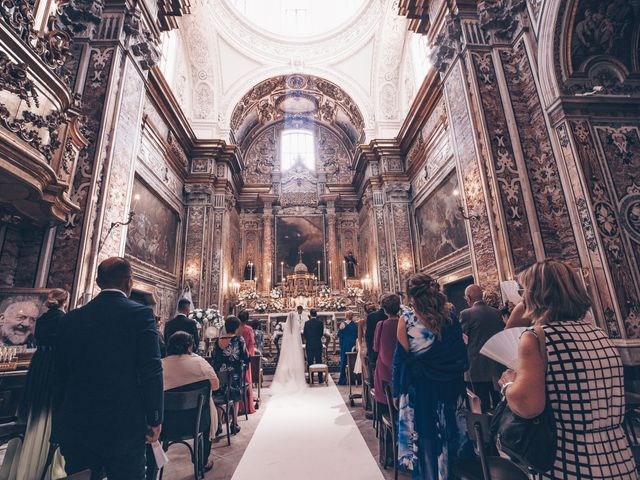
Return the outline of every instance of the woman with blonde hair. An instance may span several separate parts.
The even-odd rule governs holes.
[[[48,310],[35,321],[35,337],[37,348],[30,362],[25,388],[18,413],[18,421],[27,425],[24,443],[15,450],[15,454],[11,455],[8,448],[0,478],[23,480],[41,479],[47,458],[51,433],[51,416],[53,381],[54,349],[58,325],[65,313],[69,297],[68,292],[62,289],[53,289],[48,294],[45,305]],[[59,470],[65,476],[61,466],[57,460],[47,478],[54,476],[53,470]],[[5,469],[9,461],[11,465],[8,474]]]
[[[500,381],[502,391],[512,412],[525,418],[534,418],[542,413],[547,401],[555,419],[557,434],[556,454],[553,468],[544,474],[544,478],[561,480],[596,479],[637,479],[636,466],[622,425],[625,408],[622,363],[617,349],[602,330],[585,318],[592,304],[582,281],[569,264],[558,260],[545,260],[535,264],[521,274],[519,279],[526,308],[525,315],[533,320],[533,326],[523,333],[520,340],[518,370],[506,370]]]

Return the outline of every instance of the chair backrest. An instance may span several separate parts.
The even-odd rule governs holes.
[[[490,424],[491,418],[489,414],[477,413],[466,411],[466,419],[469,438],[476,444],[478,454],[480,458],[483,474],[483,478],[486,480],[491,480],[488,467],[487,458],[487,447],[492,441],[490,430]]]
[[[352,351],[346,353],[349,374],[352,375],[354,374],[354,370],[357,357],[357,352]]]
[[[468,405],[471,412],[480,414],[482,411],[482,406],[480,398],[473,392],[467,388],[466,392],[467,392]]]
[[[61,480],[90,480],[91,478],[91,470],[87,469],[64,478],[64,479]]]
[[[363,384],[367,382],[369,378],[369,361],[368,356],[363,354],[362,356],[361,354],[362,368],[362,376]]]
[[[200,394],[206,398],[210,395],[210,384],[209,380],[203,380],[169,390],[165,391],[164,398],[164,412],[192,410],[198,408],[198,401]]]
[[[395,430],[395,426],[398,416],[398,410],[395,405],[392,393],[391,384],[384,382],[384,391],[386,398],[387,404],[393,424]]]
[[[256,354],[251,356],[251,369],[252,381],[255,382],[259,379],[260,372],[262,363],[262,357],[260,354]]]

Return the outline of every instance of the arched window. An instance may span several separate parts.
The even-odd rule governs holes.
[[[281,171],[286,171],[292,167],[298,162],[302,164],[310,170],[315,170],[315,151],[314,136],[312,130],[290,129],[286,129],[282,132],[281,143]]]

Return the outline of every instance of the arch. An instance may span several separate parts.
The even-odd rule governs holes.
[[[363,142],[365,138],[365,124],[360,108],[348,93],[336,84],[321,77],[305,74],[296,73],[285,75],[280,75],[268,78],[255,85],[236,103],[229,120],[230,134],[232,140],[241,146],[253,131],[261,127],[280,120],[289,121],[312,120],[325,123],[342,132],[354,144]]]

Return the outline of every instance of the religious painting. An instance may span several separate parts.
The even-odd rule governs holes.
[[[415,210],[422,266],[427,266],[468,245],[464,222],[459,212],[459,199],[454,193],[458,184],[456,175],[453,173],[435,189],[435,191]]]
[[[324,276],[324,217],[320,215],[310,215],[308,216],[280,216],[276,218],[276,254],[277,280],[280,281],[283,273],[285,277],[294,272],[294,267],[299,263],[299,252],[302,252],[302,262],[307,266],[309,273],[317,275],[318,261],[321,265],[321,275]]]
[[[175,269],[179,219],[177,214],[136,178],[134,185],[132,197],[132,209],[134,215],[131,223],[128,227],[125,253],[140,260],[163,270],[173,273]]]
[[[0,345],[5,346],[25,346],[29,348],[36,347],[34,335],[36,319],[46,311],[45,302],[50,289],[0,289]]]
[[[636,51],[633,45],[636,38],[635,31],[638,27],[638,15],[640,11],[630,0],[583,0],[578,3],[573,19],[573,24],[571,40],[571,56],[573,71],[582,70],[587,60],[593,57],[602,55],[614,57],[623,63],[628,69],[632,70],[633,56]]]

